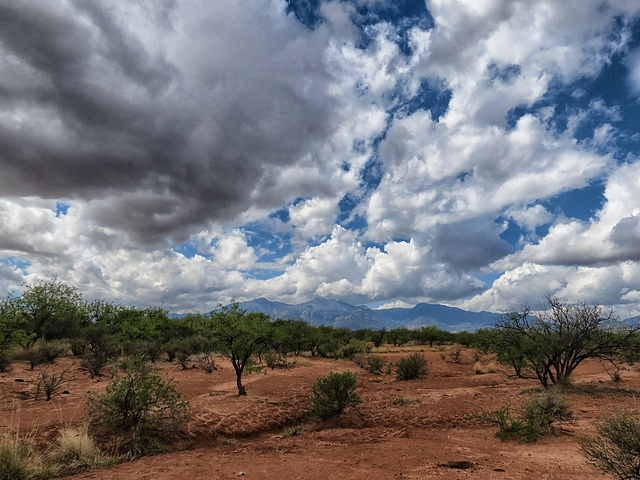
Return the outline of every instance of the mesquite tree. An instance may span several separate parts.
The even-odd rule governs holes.
[[[524,306],[522,311],[510,312],[502,316],[496,325],[497,330],[509,334],[502,337],[502,342],[512,339],[512,343],[507,347],[519,349],[527,365],[535,374],[545,388],[550,384],[567,384],[572,373],[582,361],[591,358],[600,358],[614,362],[624,347],[628,344],[639,327],[626,325],[618,320],[611,311],[606,311],[599,305],[588,305],[584,303],[571,304],[554,297],[548,297],[541,312],[534,313],[529,306]]]

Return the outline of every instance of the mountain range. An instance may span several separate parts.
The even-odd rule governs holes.
[[[315,299],[305,303],[294,305],[278,302],[273,302],[263,298],[239,303],[240,308],[250,312],[262,312],[267,314],[273,319],[284,319],[303,320],[312,325],[328,325],[338,328],[348,328],[354,330],[367,328],[377,330],[382,328],[391,329],[403,327],[410,328],[416,328],[427,325],[434,325],[440,329],[453,332],[466,330],[474,331],[480,328],[491,328],[500,317],[500,314],[488,312],[472,312],[444,305],[421,303],[412,308],[394,308],[379,310],[375,310],[363,305],[355,306],[345,302],[325,299]]]

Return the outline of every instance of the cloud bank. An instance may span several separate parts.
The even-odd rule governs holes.
[[[638,155],[640,8],[634,1],[487,1],[255,1],[167,0],[132,4],[124,1],[23,0],[0,5],[0,113],[0,286],[8,293],[29,282],[54,276],[78,287],[88,297],[145,305],[160,304],[172,311],[206,310],[233,297],[241,300],[259,297],[300,302],[319,296],[358,302],[441,302],[472,309],[500,311],[556,293],[570,300],[605,303],[623,315],[640,314],[640,203],[636,193],[640,178]]]

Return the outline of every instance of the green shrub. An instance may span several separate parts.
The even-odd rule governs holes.
[[[361,399],[355,392],[357,380],[357,374],[347,371],[341,374],[330,371],[329,376],[319,378],[312,388],[313,394],[312,399],[313,405],[311,411],[312,415],[323,420],[333,417],[337,417],[337,425],[340,426],[340,416],[347,408],[356,408],[361,403]]]
[[[115,348],[110,345],[104,344],[106,345],[94,346],[89,346],[83,356],[81,364],[89,372],[91,379],[100,376],[102,370],[109,362],[113,358],[117,355]]]
[[[354,356],[360,354],[366,354],[371,352],[371,345],[367,342],[353,338],[349,340],[348,344],[342,347],[342,353],[343,357],[351,359]]]
[[[82,356],[85,352],[88,346],[88,341],[84,338],[78,338],[70,340],[70,346],[73,356]]]
[[[525,426],[520,419],[516,418],[512,415],[510,407],[506,406],[502,406],[489,414],[483,416],[484,420],[488,421],[497,425],[498,427],[498,432],[496,432],[496,436],[503,441],[512,438],[519,437],[524,432]]]
[[[371,355],[366,357],[366,362],[365,370],[369,372],[369,373],[380,374],[383,370],[386,364],[386,360],[380,356]]]
[[[289,368],[290,364],[288,363],[287,358],[276,350],[271,349],[265,352],[260,355],[260,358],[265,362],[268,367],[272,369],[279,368]]]
[[[428,373],[427,362],[423,354],[417,352],[399,360],[395,365],[395,373],[399,380],[410,380],[415,379]]]
[[[625,410],[619,410],[596,424],[597,436],[580,441],[582,450],[589,463],[612,475],[619,480],[630,479],[640,479],[640,415],[636,412],[632,412]]]
[[[564,398],[552,391],[547,390],[530,398],[521,408],[521,415],[527,427],[527,441],[536,441],[540,436],[549,433],[552,429],[554,423],[566,422],[572,420],[573,416],[572,412],[567,402]]]
[[[487,415],[483,415],[484,419],[498,426],[497,437],[504,441],[510,438],[522,439],[528,442],[535,442],[542,436],[552,432],[553,424],[570,421],[573,417],[572,413],[566,400],[554,392],[546,391],[532,397],[521,406],[517,415],[512,414],[510,407],[503,406]]]
[[[87,406],[91,424],[95,426],[106,426],[132,434],[132,447],[136,449],[136,453],[144,453],[143,449],[150,444],[152,439],[162,433],[176,431],[187,416],[188,402],[181,400],[181,395],[171,380],[166,382],[157,374],[144,356],[138,356],[123,360],[113,374],[113,379],[107,387],[104,395],[90,394]]]
[[[193,353],[192,348],[189,339],[185,338],[178,338],[166,343],[164,347],[168,357],[168,361],[172,362],[172,361],[176,359],[178,352],[182,352],[188,354]]]
[[[320,357],[327,358],[338,358],[343,355],[340,347],[340,343],[337,339],[331,338],[326,338],[323,342],[318,344],[316,348],[317,353]]]

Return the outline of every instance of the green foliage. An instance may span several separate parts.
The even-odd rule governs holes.
[[[373,344],[375,348],[377,348],[381,346],[386,338],[387,334],[387,329],[384,327],[379,330],[372,331],[370,335],[370,340]]]
[[[435,326],[424,326],[419,328],[414,334],[419,343],[424,345],[428,343],[431,348],[435,343],[441,344],[451,340],[452,335],[448,332],[439,329]]]
[[[389,331],[386,336],[387,341],[391,343],[395,346],[403,345],[411,341],[413,337],[413,332],[406,328],[397,328]]]
[[[503,406],[490,413],[483,415],[483,419],[498,426],[498,432],[495,433],[497,437],[504,441],[510,438],[516,438],[521,436],[526,427],[522,420],[513,416],[510,407],[506,406]]]
[[[236,383],[239,395],[246,395],[246,390],[242,382],[242,377],[246,369],[253,364],[252,356],[256,355],[272,346],[273,342],[273,330],[268,316],[262,313],[250,313],[240,309],[238,303],[228,306],[219,306],[218,310],[211,312],[210,317],[202,324],[202,334],[216,342],[217,350],[223,355],[229,358],[236,374]]]
[[[16,359],[25,359],[29,364],[31,369],[42,364],[53,364],[57,358],[67,350],[66,346],[56,342],[42,342],[35,345],[30,346],[15,355]]]
[[[521,415],[526,425],[527,440],[532,442],[537,441],[540,436],[548,434],[553,429],[553,424],[571,421],[573,417],[572,412],[566,400],[561,396],[551,391],[546,391],[532,397],[521,406]]]
[[[399,380],[409,380],[416,379],[428,373],[427,362],[423,354],[417,352],[400,359],[395,365],[395,373]]]
[[[313,394],[312,399],[313,405],[311,410],[311,414],[316,417],[325,420],[333,417],[337,417],[337,423],[340,427],[340,416],[347,408],[356,408],[361,403],[361,399],[355,392],[357,381],[357,374],[347,371],[341,374],[330,371],[329,376],[319,378],[312,388]]]
[[[309,350],[312,356],[319,356],[325,358],[338,358],[342,356],[341,348],[344,343],[345,337],[347,344],[350,337],[346,337],[344,329],[336,329],[331,326],[320,325],[318,326],[309,326],[308,336],[309,344]]]
[[[0,372],[10,372],[12,368],[12,357],[10,353],[6,350],[0,350]]]
[[[564,398],[551,391],[546,391],[530,398],[520,408],[518,414],[514,416],[508,406],[504,406],[482,417],[486,420],[497,425],[499,429],[495,435],[503,441],[512,438],[520,439],[530,442],[535,442],[542,436],[551,432],[554,424],[569,421],[574,417],[568,404]]]
[[[108,332],[108,326],[103,323],[89,325],[85,330],[84,334],[85,348],[83,353],[82,366],[88,370],[91,378],[95,378],[101,374],[101,370],[107,365],[109,361],[118,356],[118,351],[113,341],[112,337]]]
[[[367,342],[362,340],[358,340],[352,337],[347,344],[343,346],[341,350],[343,357],[351,359],[354,355],[361,354],[366,354],[371,352],[371,345]]]
[[[26,330],[29,335],[27,345],[33,345],[39,338],[48,341],[74,337],[78,334],[81,325],[86,318],[87,311],[81,295],[75,287],[67,285],[55,279],[45,282],[40,282],[34,285],[27,285],[21,296],[8,299],[11,304],[10,308],[17,321],[25,322]]]
[[[609,473],[619,480],[640,479],[640,414],[626,410],[618,410],[596,424],[597,437],[583,439],[580,445],[585,456],[589,462],[604,472]]]
[[[379,356],[374,355],[370,355],[365,358],[366,364],[363,368],[370,373],[378,374],[382,373],[383,370],[386,364],[387,363],[385,359]]]
[[[188,402],[181,400],[181,395],[171,380],[165,381],[156,373],[145,357],[135,356],[122,361],[114,371],[112,380],[107,387],[104,395],[90,394],[87,407],[91,423],[95,426],[106,426],[133,434],[134,442],[142,446],[152,437],[164,432],[176,431],[187,416]]]
[[[109,327],[109,332],[124,347],[125,351],[136,352],[144,351],[153,360],[157,359],[163,349],[163,345],[176,338],[178,330],[177,322],[169,318],[167,310],[157,307],[150,307],[143,309],[131,306],[126,307],[120,306],[107,306],[102,313],[103,320]]]
[[[0,301],[0,372],[5,372],[11,370],[11,351],[14,346],[18,344],[26,344],[29,338],[25,329],[27,325],[26,321],[19,313],[18,315],[13,296]]]
[[[469,348],[473,342],[474,338],[475,338],[474,334],[467,331],[461,331],[452,335],[453,337],[453,342],[457,343],[467,348]]]
[[[302,355],[302,352],[311,350],[312,340],[312,336],[314,328],[302,320],[289,320],[276,319],[272,323],[274,333],[273,338],[273,343],[274,349],[278,351],[281,355],[287,355],[291,353],[296,356]]]
[[[633,336],[638,327],[630,327],[618,321],[614,316],[612,311],[606,312],[599,306],[591,306],[584,304],[568,304],[556,298],[547,298],[544,311],[533,315],[530,307],[525,306],[521,312],[511,312],[502,316],[496,327],[501,333],[501,345],[497,345],[501,356],[507,355],[514,361],[523,363],[533,371],[544,387],[554,384],[563,385],[569,383],[571,374],[580,363],[589,358],[599,358],[614,361],[622,352]]]
[[[273,370],[276,368],[288,368],[291,366],[288,362],[286,356],[282,355],[278,350],[272,349],[261,354],[261,359],[265,362],[267,366]]]

